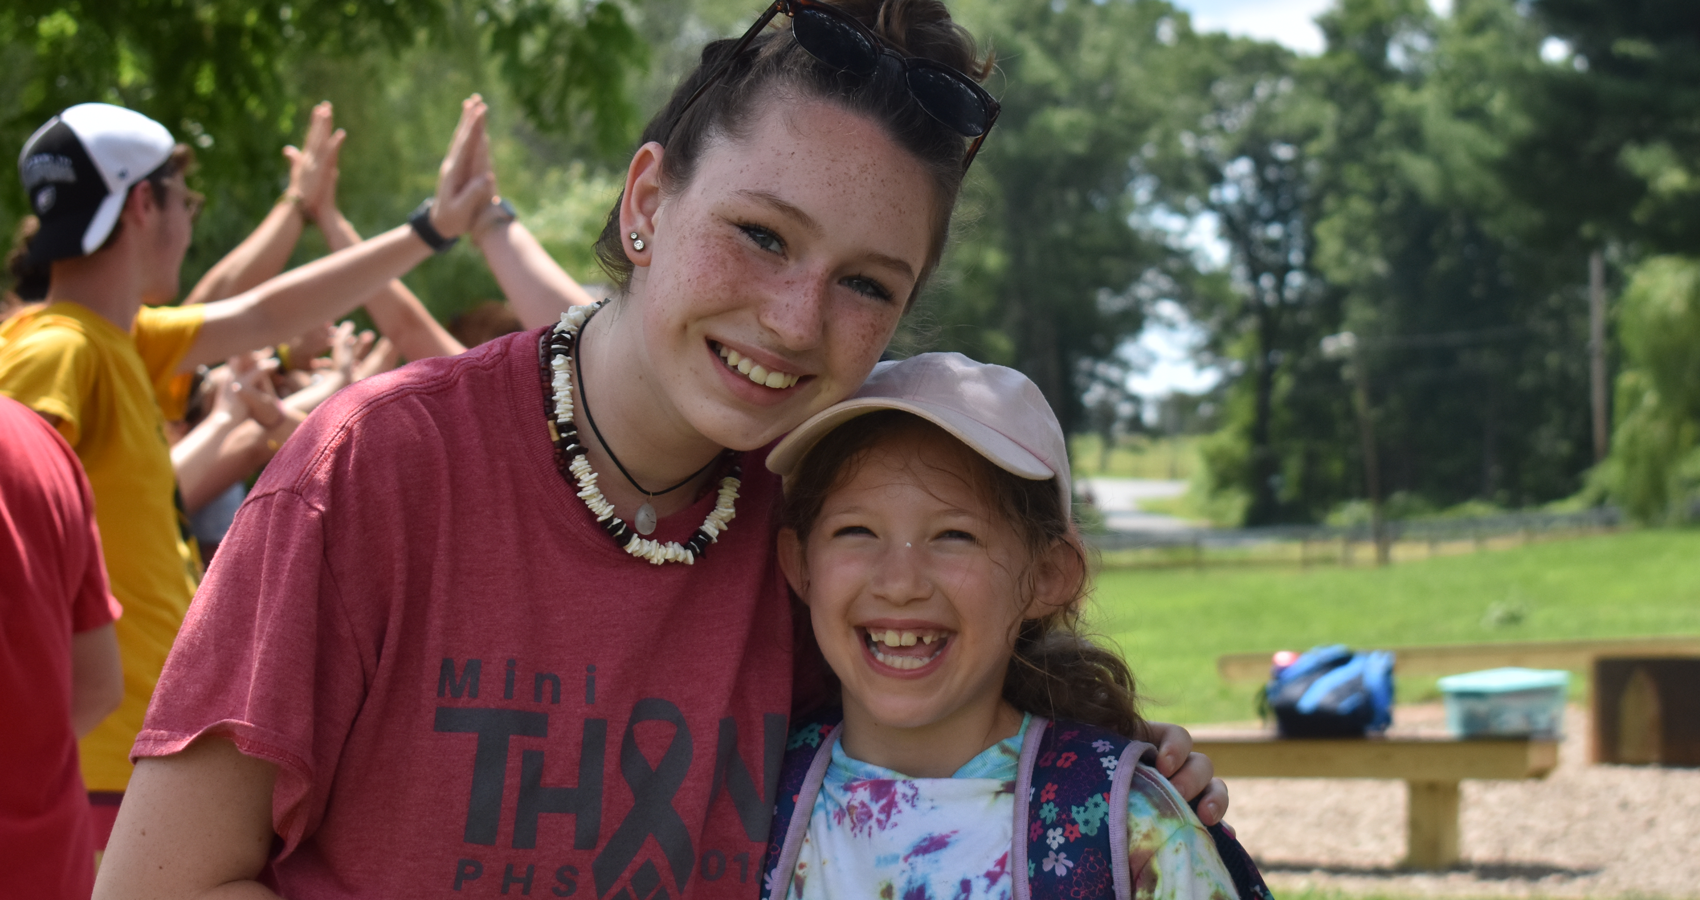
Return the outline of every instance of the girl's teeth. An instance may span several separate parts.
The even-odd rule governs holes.
[[[797,383],[799,376],[769,370],[728,347],[721,347],[720,355],[729,367],[733,368],[754,382],[771,389],[786,389]]]
[[[884,664],[898,669],[907,670],[917,669],[928,664],[937,657],[938,651],[926,656],[885,655],[881,649],[905,646],[913,646],[920,642],[930,645],[943,639],[937,635],[919,635],[913,632],[887,629],[883,631],[868,631],[870,648],[877,659]]]

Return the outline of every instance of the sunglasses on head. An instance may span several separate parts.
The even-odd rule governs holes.
[[[718,69],[691,95],[679,112],[680,119],[710,86],[718,82],[775,16],[781,12],[793,19],[792,31],[797,43],[815,59],[840,71],[861,77],[873,76],[885,55],[901,64],[910,94],[919,107],[940,123],[972,141],[963,161],[963,172],[967,170],[997,118],[1000,107],[997,101],[972,78],[953,67],[933,60],[899,54],[853,16],[818,0],[774,0],[742,37]]]

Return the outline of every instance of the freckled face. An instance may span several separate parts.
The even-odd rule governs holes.
[[[902,432],[872,448],[848,482],[829,495],[802,551],[802,572],[788,572],[809,607],[814,633],[826,659],[840,679],[847,712],[891,728],[927,728],[978,721],[997,708],[1024,603],[1021,567],[1029,554],[1015,530],[991,510],[971,481],[965,464],[972,452],[935,431]]]
[[[720,446],[749,450],[770,443],[821,409],[849,395],[866,378],[892,336],[929,253],[935,192],[923,166],[871,120],[822,101],[788,99],[770,103],[742,141],[723,140],[703,153],[695,175],[680,193],[663,198],[655,213],[650,265],[640,270],[645,366],[685,423]]]

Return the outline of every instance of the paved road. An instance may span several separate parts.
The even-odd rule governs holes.
[[[1092,497],[1105,516],[1107,527],[1114,531],[1132,531],[1139,532],[1183,530],[1196,527],[1195,523],[1172,516],[1144,511],[1140,507],[1141,501],[1172,498],[1184,495],[1189,487],[1186,481],[1172,480],[1107,478],[1087,478],[1080,481],[1079,490],[1087,496]]]

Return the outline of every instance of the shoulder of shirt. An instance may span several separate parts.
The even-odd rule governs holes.
[[[0,340],[11,341],[30,339],[48,341],[72,341],[87,342],[93,339],[88,322],[77,311],[83,311],[91,315],[97,315],[76,304],[66,303],[45,304],[35,303],[24,307],[0,324]]]

